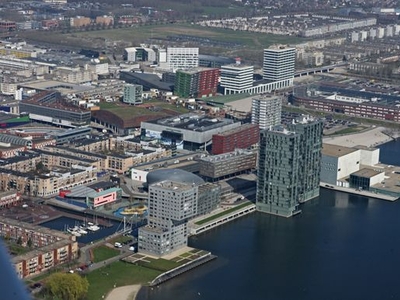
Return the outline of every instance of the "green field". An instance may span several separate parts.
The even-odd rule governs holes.
[[[209,217],[199,221],[194,224],[198,225],[201,225],[226,215],[252,204],[251,202],[246,202],[239,205],[229,209],[222,212]]]
[[[172,105],[166,102],[163,102],[156,100],[145,101],[144,105],[145,104],[152,104],[154,109],[149,109],[144,107],[127,105],[120,102],[102,102],[98,104],[102,110],[106,110],[111,112],[118,116],[122,119],[131,119],[143,115],[160,115],[167,114],[163,110],[165,109],[173,111],[179,114],[189,112],[185,107]]]
[[[163,272],[152,269],[149,269],[144,267],[118,261],[109,265],[93,271],[86,275],[89,282],[88,300],[95,300],[102,299],[102,296],[105,295],[113,289],[114,284],[119,287],[122,286],[136,284],[140,284],[144,285],[151,281]]]
[[[120,251],[116,249],[111,248],[106,246],[100,246],[93,249],[92,248],[93,254],[93,260],[95,263],[103,261],[116,256],[120,254]]]
[[[73,36],[85,39],[89,39],[104,38],[110,40],[143,41],[143,42],[150,38],[157,39],[163,39],[167,36],[183,34],[199,37],[206,37],[211,40],[238,43],[250,47],[264,47],[278,43],[297,43],[304,40],[298,37],[290,36],[275,35],[263,33],[256,33],[244,31],[237,31],[226,29],[202,27],[198,25],[182,24],[164,24],[160,25],[152,25],[124,28],[82,32],[78,32],[71,34],[66,34],[67,37]]]
[[[129,44],[136,45],[143,43],[148,43],[150,38],[156,40],[164,40],[168,36],[181,34],[204,38],[205,37],[213,41],[231,42],[240,44],[243,47],[235,48],[216,46],[210,46],[206,43],[201,44],[200,48],[204,49],[206,53],[212,53],[222,55],[239,55],[242,57],[251,57],[258,58],[261,62],[262,56],[262,49],[271,45],[279,43],[288,44],[294,44],[306,40],[295,36],[275,35],[263,33],[257,33],[216,28],[209,28],[187,23],[171,24],[147,25],[134,27],[107,29],[88,31],[78,31],[69,33],[53,32],[47,32],[44,34],[39,31],[19,32],[20,37],[35,42],[63,45],[74,48],[86,48],[104,50],[111,41],[121,42],[121,46],[126,48]]]

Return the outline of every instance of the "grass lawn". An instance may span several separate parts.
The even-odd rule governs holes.
[[[110,248],[106,246],[100,246],[95,248],[91,251],[93,251],[94,261],[95,263],[109,259],[120,254],[120,251],[116,249]]]
[[[93,271],[86,275],[89,282],[89,288],[87,300],[95,300],[102,299],[102,296],[105,295],[112,290],[115,283],[118,287],[122,286],[136,284],[140,284],[145,285],[163,272],[138,266],[120,261],[118,261],[109,265]]]
[[[72,35],[75,37],[88,39],[99,38],[105,38],[111,40],[136,40],[144,42],[150,37],[163,39],[167,36],[184,34],[199,37],[206,37],[212,40],[218,41],[238,43],[244,46],[253,47],[267,47],[273,44],[280,43],[298,43],[305,40],[304,39],[292,36],[277,35],[262,33],[258,33],[243,31],[236,31],[227,29],[203,27],[198,25],[186,24],[163,24],[159,25],[152,25],[124,28],[104,30],[97,31],[77,32],[69,34],[66,36]]]
[[[252,204],[251,202],[247,202],[234,207],[229,209],[222,212],[209,217],[199,221],[194,224],[198,225],[201,225],[216,219],[233,212],[250,205]]]
[[[144,107],[127,105],[120,102],[102,102],[98,104],[102,110],[106,110],[111,112],[117,115],[123,119],[129,119],[143,115],[163,115],[167,113],[162,110],[168,110],[173,111],[180,114],[188,112],[188,110],[182,106],[178,106],[170,104],[169,103],[155,100],[145,101],[144,104],[151,104],[157,109],[151,110]]]
[[[191,256],[192,254],[188,252],[181,254],[180,256],[185,258]]]
[[[178,263],[174,261],[171,260],[159,259],[146,258],[145,260],[150,262],[147,262],[141,261],[138,263],[144,267],[158,271],[164,272],[175,268],[181,265],[183,263]]]

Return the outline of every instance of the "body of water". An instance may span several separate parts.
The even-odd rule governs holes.
[[[106,227],[100,226],[101,228],[100,230],[93,232],[88,231],[88,234],[77,237],[77,241],[84,244],[107,237],[108,236],[115,233],[117,230],[121,230],[124,226],[118,222],[110,221],[114,225],[111,227]],[[40,224],[40,225],[48,228],[57,230],[61,231],[65,231],[67,226],[71,228],[77,225],[81,225],[82,221],[68,217],[62,217],[46,222]],[[88,220],[89,222],[92,221],[93,220]]]
[[[275,300],[369,300],[400,299],[400,202],[389,202],[322,189],[319,197],[301,206],[302,214],[289,219],[258,213],[252,214],[220,227],[202,235],[190,239],[189,245],[196,248],[208,250],[217,255],[218,259],[152,289],[142,289],[137,300],[184,300],[195,299],[218,300],[266,299]],[[381,162],[391,164],[400,164],[400,142],[392,142],[381,146]]]

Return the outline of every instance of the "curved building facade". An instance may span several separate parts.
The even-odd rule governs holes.
[[[179,169],[160,169],[151,172],[147,174],[146,179],[146,186],[149,186],[165,180],[169,180],[175,182],[189,184],[193,184],[197,186],[205,183],[203,179],[196,175],[192,173]]]

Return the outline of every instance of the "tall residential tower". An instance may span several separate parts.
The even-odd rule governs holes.
[[[258,95],[252,99],[252,111],[251,120],[252,124],[257,124],[261,130],[270,128],[271,126],[275,126],[281,124],[282,101],[282,97],[277,95],[264,94],[266,95]]]
[[[259,158],[257,192],[257,210],[263,212],[282,216],[289,217],[299,212],[298,205],[319,195],[320,172],[322,141],[322,132],[323,126],[321,121],[313,118],[305,117],[301,117],[285,128],[281,125],[273,127],[269,130],[265,130],[261,132],[259,147]]]

